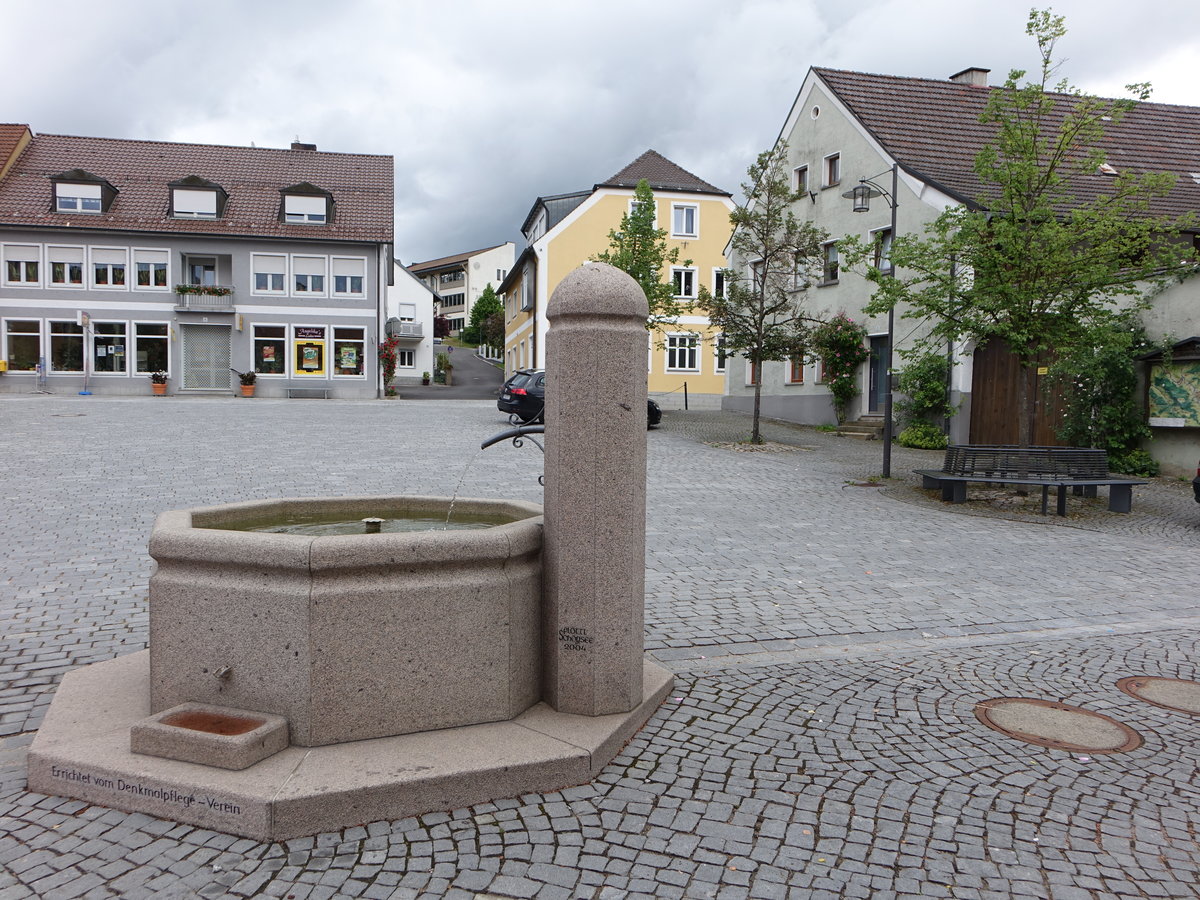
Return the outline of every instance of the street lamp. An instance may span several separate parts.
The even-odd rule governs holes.
[[[890,168],[891,178],[891,188],[890,192],[874,180],[888,173],[889,169],[868,178],[860,179],[859,184],[841,195],[853,201],[853,212],[869,212],[871,198],[885,196],[890,204],[891,216],[890,237],[893,247],[896,238],[897,212],[898,165],[894,163]],[[887,339],[883,362],[883,373],[885,380],[884,407],[884,440],[882,474],[883,478],[889,478],[891,473],[891,452],[894,428],[893,421],[893,406],[892,369],[894,329],[894,305],[888,309]],[[888,276],[895,278],[895,264],[889,259]]]

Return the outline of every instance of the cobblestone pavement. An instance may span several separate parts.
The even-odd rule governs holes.
[[[161,509],[272,496],[412,492],[541,499],[539,453],[504,445],[477,454],[478,441],[506,426],[489,400],[451,403],[3,397],[0,401],[1,486],[7,547],[0,562],[0,900],[29,897],[534,897],[541,898],[702,897],[1200,897],[1200,797],[1195,717],[1144,704],[1116,690],[1114,681],[1131,673],[1197,679],[1199,506],[1169,481],[1134,490],[1134,515],[1118,516],[1084,503],[1067,519],[941,505],[904,473],[938,456],[898,449],[892,483],[882,489],[849,485],[877,472],[880,447],[768,422],[777,452],[735,452],[716,445],[746,436],[747,420],[730,414],[667,412],[663,427],[649,434],[647,648],[677,672],[676,691],[593,784],[270,845],[26,792],[23,756],[63,671],[145,646],[149,525]],[[1101,756],[1046,749],[998,735],[976,722],[973,704],[997,696],[1041,697],[1104,712],[1136,729],[1146,742],[1133,752]]]

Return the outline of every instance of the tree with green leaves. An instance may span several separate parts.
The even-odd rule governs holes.
[[[810,222],[797,220],[791,206],[802,196],[790,187],[786,142],[780,141],[773,149],[761,153],[747,171],[749,180],[741,186],[746,200],[731,213],[733,256],[748,268],[749,276],[731,268],[724,271],[724,292],[720,297],[701,286],[698,303],[714,327],[723,333],[724,352],[743,357],[760,376],[754,379],[754,399],[751,443],[761,443],[760,414],[762,363],[769,361],[783,361],[805,353],[809,328],[815,319],[805,311],[806,290],[820,278],[822,243],[828,235]]]
[[[973,162],[983,192],[975,204],[948,208],[920,234],[895,236],[889,257],[896,275],[868,265],[875,248],[855,236],[838,243],[843,260],[851,268],[867,263],[865,274],[877,287],[866,312],[879,315],[898,305],[906,308],[903,316],[928,320],[927,342],[934,348],[950,340],[1003,341],[1016,357],[1021,372],[1017,393],[1019,444],[1028,446],[1032,432],[1034,370],[1048,355],[1070,352],[1118,317],[1123,306],[1139,306],[1162,279],[1185,272],[1192,252],[1176,238],[1185,222],[1154,215],[1151,202],[1171,189],[1171,174],[1119,172],[1107,165],[1104,132],[1149,95],[1148,84],[1130,85],[1131,98],[1112,100],[1087,96],[1064,80],[1053,86],[1055,46],[1065,33],[1064,18],[1033,9],[1026,30],[1036,41],[1041,61],[1040,78],[1021,85],[1026,72],[1013,69],[1002,88],[991,90],[980,120],[994,134]]]
[[[503,312],[502,302],[489,281],[472,307],[468,326],[464,328],[460,336],[464,343],[471,344],[478,344],[485,343],[483,324],[491,315]]]
[[[667,230],[656,227],[656,204],[653,192],[647,180],[643,179],[636,185],[630,210],[624,215],[618,228],[609,231],[609,248],[594,256],[591,260],[609,264],[629,274],[645,292],[649,306],[648,327],[674,323],[682,311],[675,297],[676,292],[674,282],[662,280],[664,270],[670,265],[691,266],[691,260],[679,261],[679,247],[668,247]]]

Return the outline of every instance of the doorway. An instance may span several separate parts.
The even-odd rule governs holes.
[[[231,326],[215,325],[186,324],[181,326],[182,390],[228,390],[231,386]]]
[[[888,339],[886,335],[870,336],[869,380],[867,404],[867,413],[877,415],[882,415],[885,407],[886,399],[886,377],[885,372],[887,343]]]

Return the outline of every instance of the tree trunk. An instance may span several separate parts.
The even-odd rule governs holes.
[[[1034,411],[1030,387],[1030,378],[1033,368],[1027,360],[1021,359],[1018,368],[1017,391],[1018,441],[1018,447],[1030,447],[1033,430]]]
[[[757,368],[755,383],[752,436],[751,437],[751,443],[756,444],[762,443],[762,439],[760,433],[760,407],[762,372],[762,367],[760,363]]]

